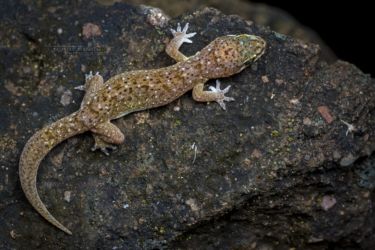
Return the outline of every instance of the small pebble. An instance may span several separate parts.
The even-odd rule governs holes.
[[[63,106],[66,106],[70,104],[72,100],[72,92],[70,90],[66,90],[61,97],[60,102]]]
[[[322,200],[321,205],[322,208],[326,211],[327,211],[335,205],[337,201],[336,200],[334,196],[330,195],[325,195]]]
[[[310,126],[312,123],[311,119],[307,117],[306,116],[303,120],[303,124],[307,126]]]
[[[71,200],[71,191],[65,191],[64,194],[64,200],[68,202],[72,201]]]
[[[180,111],[180,107],[178,106],[176,106],[172,109],[177,112],[178,111]]]
[[[269,80],[268,76],[265,75],[261,77],[261,78],[263,82],[264,83],[268,83],[269,81]]]
[[[99,36],[103,34],[102,33],[101,28],[97,25],[93,23],[87,23],[83,25],[82,30],[82,35],[87,39],[95,36]]]
[[[351,153],[348,154],[341,159],[340,164],[340,165],[344,167],[349,166],[355,162],[355,161],[358,157],[355,156]]]
[[[328,124],[332,123],[334,119],[333,118],[328,107],[326,106],[319,106],[318,109],[318,111],[324,119]]]

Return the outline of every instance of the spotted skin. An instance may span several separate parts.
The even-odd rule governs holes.
[[[226,101],[233,101],[234,99],[224,95],[229,91],[229,86],[222,91],[218,83],[216,87],[210,87],[210,91],[204,91],[204,84],[210,79],[225,77],[238,73],[251,63],[261,57],[264,52],[266,44],[262,38],[248,34],[223,36],[217,38],[195,55],[188,57],[182,54],[179,49],[182,44],[192,42],[189,38],[193,37],[195,33],[186,34],[188,23],[183,29],[178,25],[177,29],[171,31],[174,37],[166,47],[166,53],[178,62],[174,65],[160,69],[131,71],[114,76],[105,82],[100,74],[87,74],[85,84],[76,88],[86,91],[80,109],[72,114],[49,125],[35,133],[26,144],[21,155],[19,165],[19,174],[22,188],[28,200],[41,216],[58,228],[68,234],[72,234],[70,230],[65,227],[50,214],[38,195],[36,181],[39,164],[52,148],[68,138],[87,131],[93,132],[95,143],[93,150],[99,149],[108,154],[107,149],[113,147],[113,144],[121,144],[124,140],[124,135],[111,121],[133,112],[163,106],[178,98],[189,90],[193,90],[193,99],[200,102],[217,101],[224,110]]]

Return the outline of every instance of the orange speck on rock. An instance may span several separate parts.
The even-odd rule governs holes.
[[[330,113],[330,111],[328,107],[326,106],[319,106],[318,109],[318,111],[320,114],[325,120],[328,124],[332,123],[334,119]]]
[[[94,36],[99,36],[103,33],[102,32],[99,26],[95,24],[91,23],[87,23],[83,25],[82,32],[83,36],[87,39]]]
[[[257,158],[257,159],[262,157],[262,152],[261,154],[260,150],[256,149],[254,149],[251,154],[252,159],[253,158]]]

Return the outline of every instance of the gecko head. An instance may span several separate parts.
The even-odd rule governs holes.
[[[212,42],[206,49],[210,59],[213,62],[211,67],[206,67],[206,72],[208,72],[207,77],[211,78],[226,77],[238,73],[252,63],[259,59],[264,53],[266,45],[265,40],[258,36],[245,34],[239,35],[230,35],[219,37]]]
[[[266,45],[266,42],[260,37],[253,35],[241,34],[243,35],[238,35],[233,38],[237,44],[240,55],[239,61],[246,66],[259,59],[264,53]]]

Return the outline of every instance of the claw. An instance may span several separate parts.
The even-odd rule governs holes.
[[[189,23],[186,23],[182,31],[184,33],[186,33],[187,29],[188,31]]]
[[[86,81],[91,79],[93,76],[92,71],[90,71],[89,74],[85,74],[85,77]]]
[[[95,144],[91,149],[91,151],[94,151],[99,149],[102,152],[107,156],[109,156],[109,152],[108,149],[115,150],[117,149],[117,147],[112,145],[108,145],[110,144],[103,146],[104,145],[99,145]]]
[[[100,74],[101,73],[97,72],[94,74],[93,75],[92,71],[90,71],[89,74],[85,74],[85,79],[86,81],[90,80],[95,76],[100,76]]]
[[[101,151],[107,156],[109,156],[109,153],[107,148],[100,148]]]
[[[223,93],[227,93],[231,87],[231,85],[228,85],[223,91]]]
[[[84,91],[85,89],[85,85],[80,85],[73,88],[77,90]]]
[[[225,101],[220,100],[218,101],[217,102],[223,110],[226,110],[226,106],[224,102]]]

